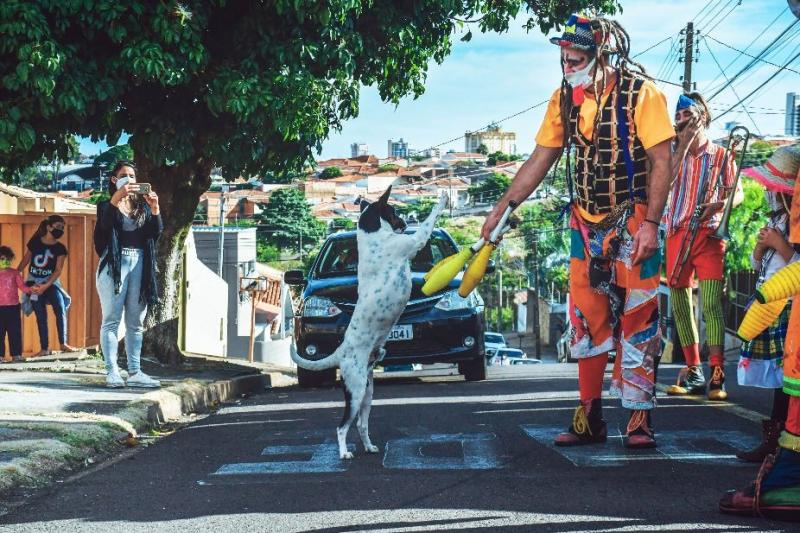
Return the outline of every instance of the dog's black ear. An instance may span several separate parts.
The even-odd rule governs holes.
[[[392,188],[391,184],[377,201],[378,204],[382,206],[384,205],[388,205],[388,200],[390,196]]]
[[[362,214],[364,210],[368,207],[369,207],[370,203],[360,196],[356,201],[356,204],[360,206],[360,211]]]

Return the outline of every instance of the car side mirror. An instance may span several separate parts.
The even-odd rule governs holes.
[[[304,274],[301,270],[291,270],[284,273],[284,281],[289,285],[306,285],[306,280]]]
[[[491,274],[495,272],[496,270],[496,264],[494,260],[493,259],[489,259],[486,269],[485,273],[487,274]]]

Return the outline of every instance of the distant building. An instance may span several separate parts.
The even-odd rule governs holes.
[[[408,143],[404,141],[402,136],[399,141],[394,141],[389,139],[387,144],[388,156],[390,158],[405,158],[409,157],[409,150]]]
[[[351,143],[351,158],[354,158],[362,156],[369,156],[369,148],[367,144],[363,143]]]
[[[792,92],[786,94],[785,134],[788,136],[800,136],[800,94]]]
[[[477,152],[481,145],[485,145],[489,153],[500,152],[511,154],[516,154],[516,134],[512,132],[503,132],[496,124],[488,127],[485,131],[469,132],[465,132],[465,152]]]

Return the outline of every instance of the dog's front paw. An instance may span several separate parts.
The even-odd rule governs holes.
[[[353,459],[353,453],[349,451],[344,451],[346,452],[340,453],[340,459],[345,460]]]
[[[365,446],[365,449],[367,453],[371,453],[373,454],[378,453],[380,452],[380,448],[376,445],[370,444],[369,446]]]

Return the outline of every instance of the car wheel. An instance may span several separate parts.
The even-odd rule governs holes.
[[[302,388],[308,388],[321,387],[327,385],[333,385],[336,380],[336,368],[329,369],[322,371],[311,371],[298,366],[297,371],[298,385]]]
[[[459,372],[464,376],[466,381],[481,381],[487,379],[487,366],[485,357],[482,356],[471,361],[459,363]]]

